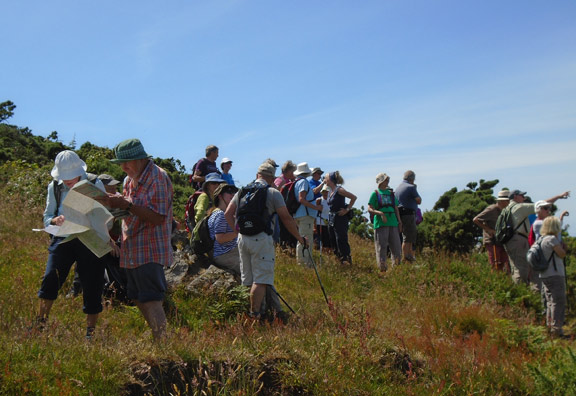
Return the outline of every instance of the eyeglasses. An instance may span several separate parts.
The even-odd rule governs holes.
[[[548,211],[552,210],[551,209],[551,207],[542,207],[540,208]]]

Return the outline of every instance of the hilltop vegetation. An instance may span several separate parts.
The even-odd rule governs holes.
[[[476,242],[473,229],[462,223],[467,244],[448,245],[451,232],[444,216],[466,216],[491,198],[492,180],[449,192],[438,200],[438,209],[426,214],[423,233],[445,232],[424,248],[415,264],[402,265],[379,278],[374,262],[373,244],[367,239],[351,236],[354,266],[343,267],[330,255],[315,253],[321,279],[331,301],[327,306],[313,270],[298,266],[293,258],[278,251],[276,287],[297,313],[286,326],[250,324],[237,309],[246,304],[246,291],[240,287],[220,296],[194,295],[182,287],[172,292],[166,302],[171,336],[166,345],[154,345],[141,315],[132,307],[112,302],[101,316],[94,341],[85,342],[80,299],[59,298],[54,307],[47,330],[33,334],[27,330],[35,315],[38,289],[47,256],[48,236],[30,229],[40,227],[47,183],[55,152],[74,146],[61,144],[54,133],[51,138],[34,137],[28,130],[0,123],[3,156],[0,166],[0,299],[0,395],[95,395],[142,394],[165,395],[195,394],[242,395],[345,395],[412,394],[433,395],[489,394],[513,395],[576,395],[576,357],[573,342],[550,339],[543,324],[539,298],[522,285],[513,285],[508,276],[490,271],[485,255],[471,251]],[[108,161],[112,151],[85,143],[78,150],[94,173],[105,172],[121,177]],[[187,187],[178,161],[155,159],[178,174],[175,183]],[[575,306],[573,296],[575,269],[569,266],[570,309]],[[0,106],[0,121],[6,120],[8,105]],[[574,314],[570,311],[568,327],[573,334]],[[70,278],[62,290],[69,290]]]

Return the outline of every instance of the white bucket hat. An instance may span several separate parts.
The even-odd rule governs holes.
[[[311,171],[309,167],[307,162],[302,162],[297,165],[297,168],[295,172],[294,170],[294,174],[295,176],[306,175],[310,175],[311,173]]]
[[[74,151],[66,150],[59,153],[56,157],[54,166],[51,172],[52,177],[58,181],[67,180],[71,180],[77,177],[86,175],[87,164],[79,158],[79,156]]]

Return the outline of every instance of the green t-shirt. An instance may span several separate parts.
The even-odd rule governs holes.
[[[381,207],[380,205],[376,191],[372,192],[369,201],[369,205],[371,205],[373,209],[379,210],[385,213],[387,220],[385,224],[380,215],[374,215],[374,229],[386,226],[391,227],[397,227],[399,223],[395,212],[395,208],[398,204],[398,201],[394,195],[394,206],[392,202],[392,198],[391,189],[383,190],[377,189],[378,193],[380,196]]]

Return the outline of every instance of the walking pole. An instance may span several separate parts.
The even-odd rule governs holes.
[[[296,315],[296,313],[283,297],[280,294],[273,285],[271,287],[272,289],[275,293],[280,299],[287,307],[292,313]]]
[[[318,272],[317,267],[315,263],[309,248],[307,244],[303,249],[303,250],[307,250],[311,261],[315,270],[316,275],[321,288],[327,304],[330,308],[330,304],[326,293],[324,287],[322,283]]]

